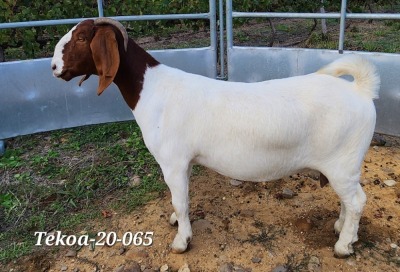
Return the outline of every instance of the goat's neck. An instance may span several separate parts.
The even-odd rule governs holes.
[[[114,80],[114,82],[118,87],[124,99],[130,108],[134,110],[140,98],[140,93],[143,86],[144,74],[148,66],[149,67],[154,67],[160,63],[156,60],[148,53],[134,42],[133,40],[129,39],[128,48],[126,54],[122,55],[121,56],[120,66],[117,74]]]

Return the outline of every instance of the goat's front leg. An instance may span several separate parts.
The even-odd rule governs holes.
[[[189,218],[189,179],[188,174],[189,170],[189,166],[185,167],[174,167],[168,166],[166,167],[162,167],[164,175],[165,180],[171,192],[172,200],[172,204],[174,208],[174,212],[171,217],[170,223],[174,223],[178,220],[178,231],[171,246],[172,252],[177,253],[181,253],[186,250],[188,245],[192,238],[192,231]],[[173,217],[174,222],[171,222]]]

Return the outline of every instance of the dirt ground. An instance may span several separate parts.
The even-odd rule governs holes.
[[[355,244],[355,254],[345,259],[334,258],[333,247],[337,239],[333,231],[333,225],[339,214],[339,203],[338,198],[329,185],[321,188],[313,173],[298,174],[278,181],[257,183],[245,182],[235,182],[214,172],[205,169],[191,179],[190,195],[191,199],[191,216],[193,231],[193,239],[187,252],[178,255],[171,252],[169,246],[177,230],[174,226],[169,225],[168,220],[172,210],[169,193],[130,214],[119,215],[114,213],[96,231],[117,232],[120,237],[127,232],[154,231],[153,244],[147,247],[124,246],[120,245],[97,247],[93,250],[88,247],[83,247],[77,252],[66,246],[61,246],[56,253],[52,253],[50,246],[16,263],[9,264],[6,271],[145,271],[192,271],[389,271],[399,271],[400,267],[400,165],[400,138],[384,137],[385,143],[379,141],[372,144],[363,164],[361,182],[368,197],[368,201],[361,220],[359,234],[360,241]],[[397,181],[393,186],[388,180]],[[169,270],[165,270],[167,264]]]

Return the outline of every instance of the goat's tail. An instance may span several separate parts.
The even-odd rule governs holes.
[[[352,54],[353,55],[347,55],[343,57],[338,59],[317,71],[317,73],[330,75],[337,77],[344,75],[349,75],[354,78],[354,82],[356,89],[366,95],[372,99],[375,99],[379,97],[380,81],[380,77],[377,71],[375,66],[370,62],[361,56]]]

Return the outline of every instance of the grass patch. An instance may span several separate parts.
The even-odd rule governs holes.
[[[8,141],[8,148],[4,156],[0,157],[0,257],[0,262],[6,262],[32,251],[35,239],[34,232],[57,230],[70,232],[84,223],[86,230],[90,230],[93,221],[102,219],[101,210],[111,208],[129,211],[157,196],[167,188],[162,180],[160,168],[145,146],[137,123],[127,122],[98,125],[32,135],[17,137]],[[141,179],[140,185],[132,188],[130,180],[138,175]]]
[[[314,264],[316,268],[316,270],[311,269],[307,269],[310,261],[310,256],[306,254],[302,256],[295,256],[294,254],[286,255],[287,259],[287,260],[284,266],[287,270],[286,271],[296,272],[305,271],[318,271],[320,267],[319,266],[319,262]]]
[[[250,238],[244,241],[245,242],[249,242],[253,244],[259,244],[263,246],[267,251],[273,252],[274,245],[274,241],[278,238],[279,235],[283,235],[284,234],[284,230],[276,227],[277,226],[270,225],[266,227],[263,222],[259,221],[256,221],[253,225],[261,231],[257,234],[253,235],[254,234],[250,234]]]

